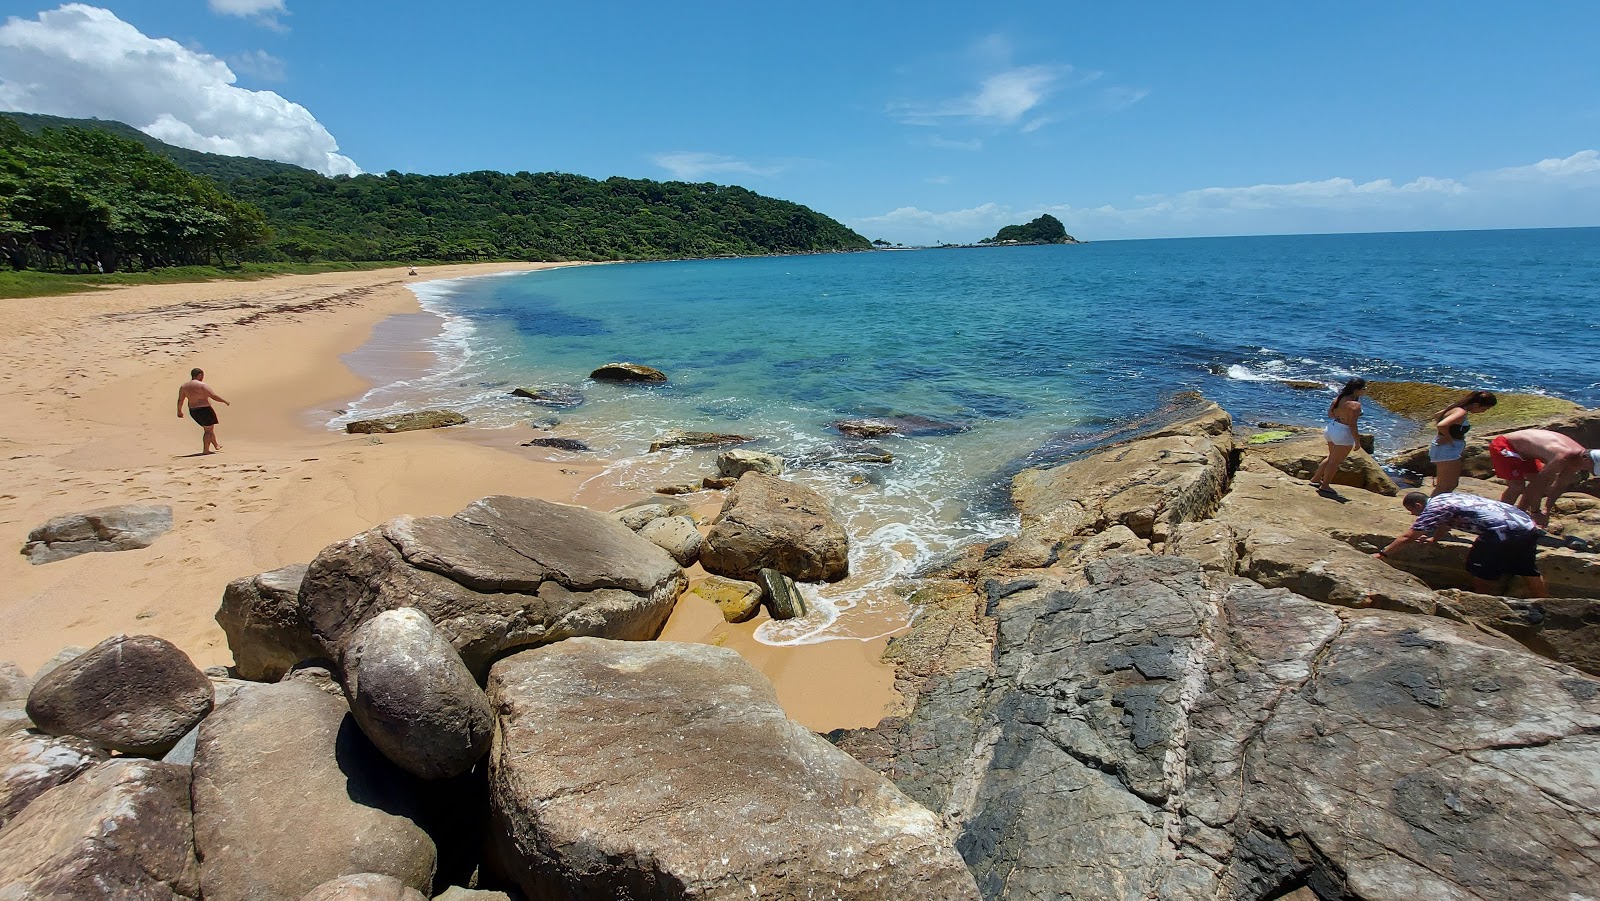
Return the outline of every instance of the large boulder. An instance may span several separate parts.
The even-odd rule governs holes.
[[[658,369],[641,364],[629,362],[612,362],[601,366],[590,373],[590,377],[596,381],[662,383],[668,382],[668,376]]]
[[[690,516],[673,516],[653,519],[639,528],[637,534],[666,551],[680,566],[687,567],[695,563],[704,545],[704,539]]]
[[[48,790],[0,832],[0,899],[199,899],[200,895],[189,804],[190,775],[187,768],[145,760],[118,759],[103,762],[74,780]]]
[[[54,518],[32,530],[21,552],[35,565],[49,563],[86,553],[123,551],[148,547],[159,537],[171,529],[173,524],[172,508],[166,505],[131,504],[100,508]]]
[[[211,710],[214,697],[211,682],[178,647],[159,637],[118,635],[106,640],[48,674],[31,688],[27,711],[39,730],[54,735],[75,735],[122,754],[160,758]]]
[[[448,640],[442,636],[424,614],[412,607],[382,612],[363,623],[348,637],[342,653],[343,685],[353,715],[367,737],[392,761],[412,774],[427,779],[449,778],[466,772],[488,749],[493,720],[488,700]]]
[[[392,433],[448,427],[468,423],[468,418],[459,412],[444,410],[423,410],[389,415],[372,419],[355,421],[345,424],[346,432],[351,434]]]
[[[707,572],[752,582],[762,568],[772,568],[798,581],[836,581],[848,575],[848,537],[821,496],[808,487],[758,472],[749,472],[742,476],[729,494],[701,552],[701,565]]]
[[[235,671],[246,680],[275,682],[302,660],[323,656],[324,650],[307,630],[300,617],[299,593],[308,567],[303,564],[294,564],[268,572],[235,580],[228,584],[215,619],[224,631],[235,661]]]
[[[246,687],[203,722],[193,762],[194,839],[202,862],[201,881],[207,901],[265,901],[269,899],[297,899],[328,880],[347,874],[376,873],[391,876],[422,892],[430,891],[437,859],[434,843],[417,823],[421,819],[412,780],[376,751],[349,715],[345,701],[299,680]]]
[[[1255,440],[1259,435],[1246,440],[1240,445],[1246,456],[1256,458],[1293,477],[1309,480],[1327,455],[1327,443],[1320,431],[1290,432],[1286,437],[1262,441]],[[1356,449],[1347,456],[1333,477],[1333,484],[1352,487],[1388,496],[1397,495],[1398,487],[1371,455]]]
[[[107,757],[103,750],[85,740],[73,737],[55,737],[27,731],[15,731],[0,735],[0,829],[2,829],[36,798],[54,786],[69,781]]]
[[[492,670],[489,689],[499,721],[489,766],[498,869],[529,897],[583,899],[900,898],[975,898],[971,877],[953,852],[938,819],[877,775],[785,716],[769,682],[733,651],[704,645],[575,640],[503,658]]]
[[[1600,683],[1532,655],[1516,644],[1439,618],[1336,608],[1206,571],[1188,559],[1133,553],[1088,561],[1079,583],[1065,584],[1045,575],[987,586],[982,597],[950,593],[951,603],[916,622],[890,649],[922,649],[900,663],[897,683],[913,707],[870,730],[839,734],[839,741],[961,829],[958,844],[986,897],[1253,899],[1296,897],[1387,899],[1581,896],[1600,874],[1600,848],[1589,837],[1600,807],[1592,776],[1600,762]]]
[[[737,479],[747,472],[755,471],[774,476],[782,475],[784,467],[782,458],[774,454],[744,449],[735,449],[718,454],[716,464],[719,477]]]
[[[515,649],[582,635],[646,641],[657,636],[687,580],[669,554],[603,513],[535,499],[496,496],[478,500],[452,517],[399,517],[353,538],[327,547],[310,565],[301,590],[300,617],[331,658],[357,625],[385,610],[412,606],[423,612],[458,651],[470,670],[480,677],[494,657]]]
[[[1228,413],[1208,402],[1194,417],[1171,425],[1150,436],[1115,445],[1053,468],[1024,470],[1013,479],[1011,495],[1021,515],[1025,541],[1040,543],[1060,542],[1091,535],[1120,523],[1145,540],[1165,541],[1178,523],[1203,519],[1217,509],[1227,484],[1234,450]]]

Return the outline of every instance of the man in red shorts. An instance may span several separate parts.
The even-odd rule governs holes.
[[[1586,472],[1597,465],[1590,451],[1568,436],[1544,429],[1524,429],[1493,437],[1489,445],[1489,455],[1496,476],[1507,481],[1507,488],[1500,500],[1513,504],[1530,513],[1540,525],[1545,525],[1557,499]]]

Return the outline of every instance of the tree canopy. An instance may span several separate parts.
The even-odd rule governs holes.
[[[1076,239],[1066,233],[1063,222],[1047,213],[1024,225],[1009,225],[1001,228],[995,236],[984,239],[979,243],[985,244],[1008,243],[1037,244],[1078,243]]]

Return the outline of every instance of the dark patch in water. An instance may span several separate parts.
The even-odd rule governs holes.
[[[953,388],[947,389],[950,396],[961,405],[978,417],[993,419],[1005,419],[1021,417],[1032,410],[1032,405],[1018,398],[974,389]]]
[[[710,368],[738,366],[742,364],[760,359],[763,355],[759,349],[752,347],[721,351],[702,355],[697,361],[699,365]]]
[[[511,321],[520,334],[553,337],[589,337],[607,334],[609,331],[599,319],[576,315],[544,307],[534,308],[519,306],[492,308],[484,311],[485,317]]]

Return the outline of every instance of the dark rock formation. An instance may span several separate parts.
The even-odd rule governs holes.
[[[590,378],[600,381],[662,383],[669,381],[667,375],[659,370],[645,365],[628,362],[613,362],[603,365],[590,373]]]
[[[382,612],[363,623],[348,637],[342,653],[343,683],[352,714],[372,743],[399,767],[426,780],[460,776],[487,752],[493,720],[487,699],[449,642],[421,612],[411,607]]]
[[[587,443],[577,439],[558,437],[544,437],[532,439],[521,445],[527,447],[545,447],[572,452],[587,452],[592,450]]]
[[[468,418],[458,412],[443,410],[425,410],[391,415],[367,420],[354,421],[346,424],[346,432],[352,434],[389,433],[440,428],[468,423]]]
[[[912,414],[845,420],[834,423],[833,427],[844,435],[860,438],[872,438],[889,436],[918,437],[928,437],[955,434],[966,430],[968,426],[961,423],[949,422]]]
[[[123,551],[148,547],[159,537],[171,529],[173,524],[172,508],[166,505],[130,504],[103,508],[57,517],[32,530],[21,552],[35,565],[49,563],[86,553]]]
[[[560,409],[577,407],[584,403],[585,398],[579,389],[569,386],[552,386],[543,388],[533,388],[519,387],[510,392],[511,396],[527,399],[541,406]]]
[[[107,640],[46,675],[31,689],[27,706],[29,716],[41,731],[55,735],[75,735],[111,750],[134,756],[161,757],[211,710],[214,696],[211,683],[178,647],[155,636],[116,636]]]
[[[753,582],[760,568],[773,568],[798,581],[836,581],[848,575],[848,538],[821,496],[808,487],[757,472],[744,474],[729,494],[701,552],[701,563],[707,572]]]
[[[715,447],[742,444],[754,441],[755,437],[737,434],[689,431],[672,431],[653,441],[649,447],[650,452],[680,447]]]
[[[240,678],[256,681],[277,681],[298,662],[323,655],[322,646],[313,639],[300,617],[299,594],[307,568],[304,564],[295,564],[272,571],[228,583],[215,619],[224,631]]]
[[[768,682],[733,651],[701,645],[573,640],[503,658],[491,672],[489,690],[499,721],[489,766],[498,869],[531,898],[605,899],[882,898],[953,899],[975,898],[971,877],[951,850],[937,817],[908,800],[893,786],[785,716]]]

